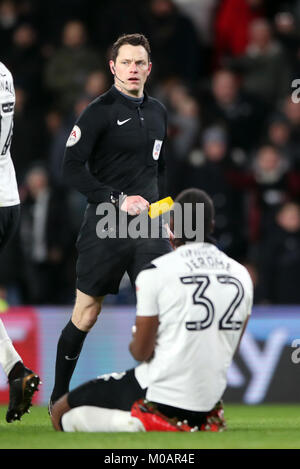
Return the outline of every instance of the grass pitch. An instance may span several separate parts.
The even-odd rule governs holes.
[[[8,425],[5,420],[6,407],[0,407],[0,449],[300,449],[300,406],[294,405],[265,405],[255,406],[233,405],[225,405],[225,414],[228,425],[228,430],[222,433],[160,433],[156,432],[146,433],[117,433],[113,434],[103,433],[94,434],[80,433],[67,434],[53,431],[46,407],[33,407],[30,414],[24,416],[21,422],[15,422]]]

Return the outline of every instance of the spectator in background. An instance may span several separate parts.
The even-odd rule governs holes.
[[[14,75],[15,83],[20,86],[25,90],[31,104],[40,105],[42,98],[42,88],[41,84],[43,65],[43,60],[40,52],[39,43],[36,30],[30,23],[23,23],[17,26],[12,36],[12,43],[10,48],[6,52],[7,62]]]
[[[52,182],[58,186],[62,186],[62,161],[66,143],[70,130],[71,124],[66,125],[65,121],[66,121],[61,112],[56,109],[49,109],[45,116],[45,121],[47,136],[47,165]]]
[[[214,24],[216,11],[220,0],[174,0],[175,3],[180,11],[184,14],[191,20],[195,27],[196,32],[201,45],[201,76],[209,77],[211,72],[212,61],[211,57],[214,40]]]
[[[95,99],[102,94],[108,90],[110,84],[106,73],[102,70],[94,70],[87,76],[86,81],[84,87],[84,93],[91,101]]]
[[[255,251],[255,254],[249,253],[245,259],[242,263],[247,270],[251,278],[253,285],[253,290],[254,304],[260,304],[264,303],[264,294],[263,290],[261,277],[261,273],[259,269],[259,263],[257,259],[257,254]]]
[[[300,73],[300,36],[298,30],[298,26],[296,18],[292,11],[289,11],[285,8],[284,8],[276,14],[274,18],[274,30],[275,38],[279,41],[283,48],[286,56],[289,62],[291,69],[292,79],[299,77]]]
[[[213,39],[213,24],[215,16],[217,6],[219,2],[218,0],[202,0],[200,3],[199,0],[174,0],[174,2],[178,7],[181,12],[185,14],[190,18],[194,25],[199,38],[201,43],[203,43],[208,46],[211,47]]]
[[[125,33],[134,33],[137,31],[143,31],[142,20],[143,11],[146,9],[147,2],[142,2],[139,0],[106,0],[99,2],[99,0],[87,0],[91,4],[87,11],[88,19],[88,25],[92,40],[102,55],[104,54],[107,59],[110,55],[110,48],[118,36]]]
[[[197,101],[191,94],[187,87],[179,80],[167,80],[156,90],[156,94],[166,106],[168,111],[168,153],[170,157],[167,162],[168,166],[168,177],[169,191],[170,195],[175,196],[179,192],[182,185],[182,168],[186,162],[188,155],[196,143],[199,136],[201,122],[200,124],[199,106]]]
[[[208,93],[204,93],[202,97],[202,107],[201,105],[204,126],[219,125],[226,128],[230,141],[231,148],[238,148],[249,154],[253,149],[257,142],[261,137],[264,122],[267,116],[267,108],[254,96],[250,96],[244,93],[240,83],[236,74],[228,70],[221,69],[213,74],[211,89]]]
[[[47,64],[45,70],[45,84],[49,89],[55,102],[60,110],[64,113],[69,113],[76,101],[82,93],[87,76],[93,71],[98,70],[101,65],[101,60],[99,56],[88,43],[86,31],[84,24],[80,21],[68,21],[64,27],[62,37],[62,45],[54,54]]]
[[[196,142],[200,129],[200,124],[199,107],[197,101],[189,92],[185,86],[179,84],[170,87],[168,94],[169,102],[169,118],[170,134],[172,141],[172,155],[179,160],[184,160],[187,156]]]
[[[75,102],[74,105],[70,108],[70,112],[65,114],[52,111],[48,114],[46,119],[48,130],[49,141],[48,156],[48,165],[51,177],[54,183],[59,186],[65,186],[65,184],[62,180],[62,164],[67,140],[74,124],[74,122],[91,101],[89,97],[85,95],[81,95]]]
[[[203,190],[208,193],[213,200],[215,208],[215,227],[214,232],[219,248],[229,255],[233,255],[237,259],[241,259],[244,257],[246,248],[245,229],[245,221],[243,213],[244,205],[244,197],[243,190],[237,189],[227,181],[227,175],[233,171],[237,173],[237,178],[241,169],[234,160],[234,155],[231,151],[228,142],[228,137],[224,129],[215,126],[204,130],[202,137],[201,146],[195,149],[190,153],[185,172],[182,172],[181,177],[183,181],[184,189],[190,185]]]
[[[67,22],[76,18],[80,19],[85,23],[88,16],[89,10],[93,11],[93,1],[89,0],[51,0],[51,2],[42,2],[39,0],[29,0],[36,18],[36,23],[39,29],[39,35],[41,39],[41,46],[48,57],[48,53],[53,53],[60,44],[61,32]]]
[[[293,102],[292,98],[290,93],[286,98],[283,104],[282,109],[284,116],[286,116],[290,126],[290,135],[291,141],[300,147],[300,107],[299,103]],[[298,152],[297,157],[297,164],[300,168],[300,155]]]
[[[278,208],[284,201],[288,199],[290,195],[289,176],[289,163],[285,157],[274,147],[270,145],[264,145],[258,149],[254,157],[252,170],[254,181],[251,206],[250,207],[250,214],[255,225],[251,227],[253,240],[261,239],[272,232],[274,225],[275,214]]]
[[[264,0],[224,0],[219,2],[219,6],[215,20],[215,26],[214,55],[213,62],[216,67],[224,66],[223,59],[227,57],[236,57],[245,53],[249,40],[248,30],[251,24],[254,20],[263,16],[264,12],[263,8]]]
[[[5,55],[10,47],[12,43],[12,36],[15,29],[17,25],[19,20],[19,16],[15,2],[12,0],[2,0],[0,3],[0,49],[1,57],[5,57]]]
[[[43,166],[35,165],[28,173],[26,179],[26,185],[23,189],[23,196],[20,227],[20,238],[24,261],[24,282],[26,303],[35,304],[60,304],[67,298],[66,271],[66,261],[68,257],[69,247],[72,241],[70,237],[69,216],[64,193],[50,185],[47,172]]]
[[[241,74],[243,78],[243,89],[247,92],[258,96],[270,106],[274,106],[283,99],[290,90],[291,82],[291,68],[287,59],[283,47],[274,39],[271,25],[264,19],[258,19],[253,21],[249,28],[249,42],[244,53],[237,58],[228,61],[228,65]]]
[[[271,233],[265,238],[261,244],[260,255],[260,279],[262,283],[264,301],[274,304],[300,304],[299,272],[300,268],[300,204],[292,201],[287,201],[280,206],[275,219],[275,226]]]
[[[299,147],[298,143],[294,142],[291,137],[291,127],[289,122],[286,116],[284,116],[281,112],[270,117],[270,119],[267,127],[266,136],[267,141],[284,155],[286,160],[289,161],[291,168],[297,165],[297,161],[300,162],[299,153]]]
[[[33,107],[32,103],[30,103],[27,91],[20,87],[16,86],[15,90],[16,98],[14,124],[13,137],[11,147],[17,176],[18,184],[22,184],[24,178],[29,166],[42,155],[45,155],[45,129],[43,115],[42,111],[40,107]]]
[[[152,54],[157,64],[151,80],[156,83],[169,77],[177,77],[191,84],[195,84],[202,72],[201,67],[201,51],[200,42],[193,22],[178,9],[173,0],[150,0],[150,6],[145,12],[143,24],[143,30],[148,38],[152,46]]]

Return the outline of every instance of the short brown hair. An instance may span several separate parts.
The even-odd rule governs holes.
[[[119,50],[122,45],[129,44],[134,46],[138,46],[140,45],[144,47],[148,54],[148,58],[150,62],[151,58],[151,51],[148,39],[142,34],[138,33],[134,33],[136,34],[125,34],[119,37],[112,46],[111,51],[111,60],[115,61],[118,55]]]

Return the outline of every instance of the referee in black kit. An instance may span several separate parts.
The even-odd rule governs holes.
[[[114,84],[109,91],[95,99],[84,111],[78,119],[67,141],[63,168],[64,178],[70,185],[87,196],[88,204],[77,241],[78,256],[77,265],[77,285],[75,306],[70,320],[62,332],[58,342],[55,372],[55,383],[50,400],[49,412],[54,402],[69,390],[69,384],[86,336],[96,322],[105,294],[117,294],[121,280],[126,270],[133,286],[139,271],[152,260],[172,250],[171,244],[166,233],[157,238],[145,237],[136,239],[112,237],[102,239],[97,236],[96,227],[99,217],[96,213],[97,206],[101,203],[110,203],[123,212],[127,212],[128,218],[132,219],[148,208],[150,204],[165,196],[165,166],[163,148],[167,132],[167,121],[166,110],[161,103],[144,92],[144,85],[151,71],[150,48],[148,41],[142,34],[122,35],[113,45],[111,51],[110,69],[114,77]]]

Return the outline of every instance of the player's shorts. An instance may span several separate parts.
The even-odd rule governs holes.
[[[136,400],[145,397],[147,389],[142,389],[135,376],[135,370],[131,369],[125,372],[103,375],[94,380],[89,381],[74,389],[68,395],[68,403],[71,408],[82,406],[92,406],[110,409],[118,409],[126,411],[130,411],[133,404]],[[194,426],[198,425],[200,427],[206,420],[207,412],[196,412],[178,408],[172,406],[156,403],[158,410],[170,418],[176,417],[181,421],[187,420],[190,426]]]
[[[118,409],[126,411],[130,411],[131,407],[136,400],[140,398],[145,397],[146,389],[142,389],[135,377],[134,368],[125,372],[119,373],[114,373],[101,376],[94,380],[89,381],[74,389],[68,394],[68,402],[71,408],[82,406],[93,406],[111,409]]]
[[[134,239],[129,237],[123,238],[119,237],[120,231],[120,227],[117,220],[115,231],[115,237],[108,236],[105,238],[99,236],[100,227],[96,228],[102,217],[96,214],[96,205],[90,203],[87,207],[76,245],[78,252],[78,256],[76,268],[77,281],[76,286],[80,291],[94,297],[118,293],[120,283],[126,271],[133,286],[139,272],[149,263],[156,258],[172,251],[172,247],[168,237],[162,235],[156,238],[151,237]],[[128,217],[129,221],[135,217]]]
[[[13,205],[15,206],[0,207],[0,253],[14,234],[17,228],[19,220],[20,214],[20,205]]]

